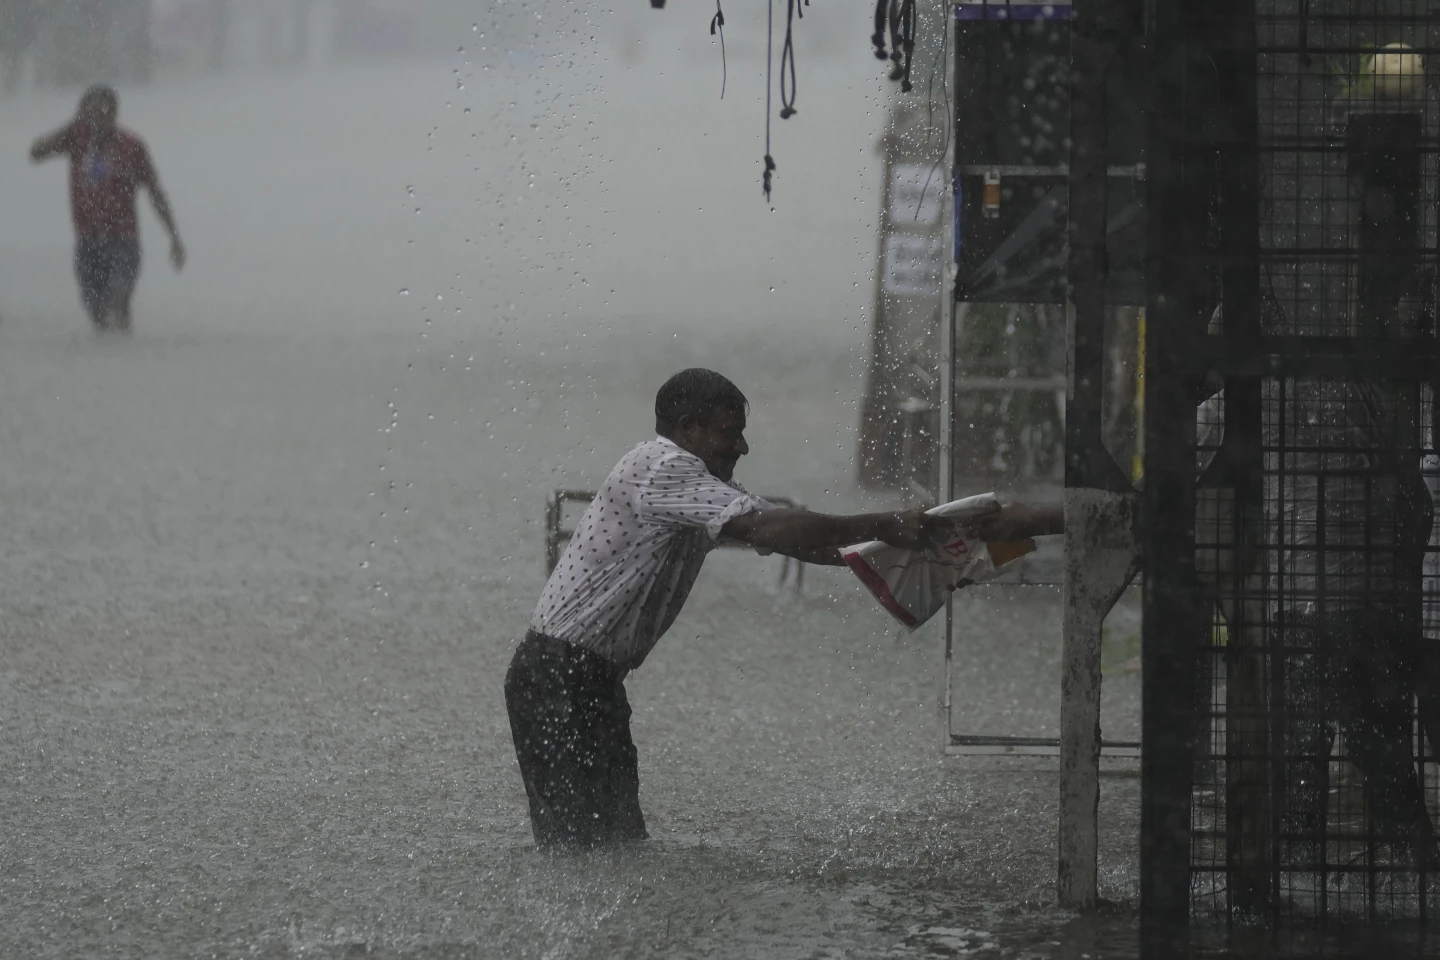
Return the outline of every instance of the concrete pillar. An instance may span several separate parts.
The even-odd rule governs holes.
[[[1137,531],[1139,502],[1137,495],[1073,487],[1065,491],[1066,555],[1063,594],[1064,626],[1062,657],[1060,739],[1060,810],[1057,891],[1062,905],[1081,908],[1095,905],[1097,895],[1101,666],[1101,642],[1104,619],[1138,571]]]

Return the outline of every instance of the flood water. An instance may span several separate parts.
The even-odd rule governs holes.
[[[832,511],[893,504],[855,488],[853,459],[866,358],[883,101],[873,62],[851,51],[806,61],[802,120],[783,127],[775,213],[759,197],[761,60],[734,44],[724,104],[707,39],[625,59],[599,47],[467,52],[448,59],[283,74],[172,80],[122,94],[121,121],[147,137],[174,202],[193,262],[175,277],[152,219],[133,338],[90,334],[73,289],[62,167],[26,164],[28,141],[69,116],[73,94],[29,92],[5,104],[0,140],[0,488],[7,531],[0,557],[0,955],[20,957],[1132,957],[1139,792],[1134,765],[1106,764],[1100,884],[1113,909],[1086,920],[1053,906],[1057,782],[1054,760],[944,758],[941,641],[936,626],[902,635],[844,570],[811,569],[802,594],[777,585],[778,561],[717,553],[677,625],[628,684],[651,842],[631,851],[546,857],[533,851],[501,693],[502,674],[544,581],[542,507],[550,489],[594,486],[627,448],[650,434],[653,391],[673,371],[697,363],[727,372],[753,400],[746,485]],[[976,590],[958,604],[955,725],[972,733],[1055,734],[1058,711],[1059,594],[1032,587]],[[1119,668],[1107,682],[1107,736],[1138,734],[1138,677]]]

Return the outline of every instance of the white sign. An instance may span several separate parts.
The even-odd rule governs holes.
[[[942,202],[945,191],[945,172],[931,164],[894,164],[891,169],[891,177],[889,197],[889,220],[893,226],[902,227],[909,225],[924,226],[934,225],[940,219]]]
[[[883,288],[887,295],[923,297],[938,296],[941,290],[943,246],[941,238],[933,235],[893,234],[885,238]]]

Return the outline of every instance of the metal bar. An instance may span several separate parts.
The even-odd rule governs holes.
[[[969,304],[958,301],[958,271],[949,266],[952,283],[952,296],[946,297],[942,315],[940,346],[940,419],[938,445],[940,499],[944,502],[955,500],[954,461],[955,420],[954,401],[956,389],[955,367],[958,360],[956,349],[959,327],[968,313]],[[943,659],[943,692],[942,703],[947,741],[953,737],[953,690],[954,604],[952,595],[946,598],[944,614]],[[945,259],[947,264],[953,264],[953,257]]]
[[[1234,572],[1219,589],[1229,603],[1226,691],[1225,860],[1231,867],[1228,889],[1234,906],[1250,914],[1264,909],[1273,894],[1269,887],[1278,835],[1278,812],[1272,802],[1274,775],[1279,772],[1270,748],[1266,698],[1268,644],[1262,623],[1253,623],[1241,558],[1250,555],[1262,506],[1261,386],[1259,373],[1248,370],[1225,377],[1224,437],[1216,458],[1220,476],[1207,475],[1207,485],[1219,483],[1212,502],[1227,501],[1233,508],[1230,543],[1225,548]],[[1228,356],[1252,356],[1260,330],[1261,306],[1258,127],[1254,0],[1232,0],[1231,15],[1213,37],[1210,54],[1216,62],[1216,100],[1229,115],[1228,135],[1207,153],[1215,158],[1214,202],[1218,205],[1219,249],[1205,250],[1221,268],[1225,350]],[[1198,646],[1196,632],[1185,631],[1193,659]],[[1203,613],[1191,622],[1205,625]],[[1192,734],[1186,754],[1194,750]]]
[[[1192,622],[1197,614],[1190,587],[1194,573],[1193,534],[1195,497],[1193,401],[1178,386],[1187,351],[1198,345],[1191,329],[1205,313],[1204,275],[1194,261],[1204,242],[1206,199],[1199,191],[1199,164],[1187,149],[1187,118],[1207,108],[1195,89],[1200,79],[1188,71],[1201,4],[1150,4],[1147,160],[1147,313],[1145,361],[1144,477],[1142,524],[1145,587],[1142,628],[1142,775],[1140,864],[1141,944],[1146,956],[1177,956],[1187,935],[1190,909],[1191,768],[1184,746],[1194,734],[1190,697],[1194,670],[1186,635],[1173,625]]]
[[[1373,354],[1388,363],[1400,362],[1409,357],[1418,356],[1432,363],[1437,357],[1436,342],[1431,337],[1361,336],[1333,336],[1311,335],[1282,336],[1260,335],[1254,337],[1246,347],[1264,356],[1285,356],[1302,358],[1345,357],[1356,353]],[[1227,361],[1229,352],[1221,339],[1205,338],[1191,355],[1203,358],[1207,366]]]
[[[1319,377],[1387,379],[1400,378],[1427,378],[1437,363],[1436,343],[1429,338],[1312,336],[1255,336],[1240,353],[1224,346],[1223,339],[1204,337],[1177,359],[1176,375],[1194,377],[1213,371],[1228,377]]]
[[[1352,26],[1359,22],[1378,25],[1406,25],[1421,26],[1434,22],[1438,14],[1398,13],[1385,13],[1378,10],[1367,10],[1361,19],[1353,13],[1328,14],[1321,12],[1310,12],[1308,18],[1311,23],[1328,23],[1345,26]],[[1258,24],[1299,24],[1299,16],[1280,14],[1257,14],[1254,21]],[[1310,49],[1313,53],[1317,48],[1311,46]],[[1295,52],[1293,46],[1290,52]]]
[[[1308,48],[1310,53],[1315,56],[1332,55],[1373,55],[1376,48],[1353,45],[1337,45],[1316,47],[1312,45]],[[1255,48],[1257,53],[1273,55],[1297,55],[1295,47],[1264,45]],[[1417,54],[1430,54],[1437,51],[1423,46],[1412,48]]]
[[[1328,137],[1299,137],[1291,138],[1272,136],[1263,140],[1255,145],[1257,152],[1264,154],[1280,153],[1289,154],[1316,153],[1328,153],[1343,154],[1347,148],[1342,139]],[[1417,138],[1416,146],[1425,152],[1433,152],[1440,144],[1440,138],[1422,137]]]
[[[939,484],[946,503],[955,499],[954,459],[955,455],[955,405],[957,350],[961,327],[968,315],[970,306],[960,300],[961,288],[959,272],[962,250],[962,188],[959,135],[964,126],[962,114],[962,100],[958,94],[964,83],[965,58],[958,53],[963,49],[966,27],[959,18],[957,6],[952,38],[955,52],[952,80],[956,93],[950,127],[955,131],[950,148],[952,152],[951,178],[954,194],[952,209],[951,254],[946,260],[951,289],[942,320],[940,370],[940,393],[941,421],[939,435]],[[943,710],[947,751],[953,734],[953,658],[955,634],[953,594],[946,598],[944,616]]]
[[[1057,746],[1014,746],[1001,744],[995,745],[971,745],[957,744],[949,746],[945,749],[945,755],[953,757],[972,756],[1025,756],[1058,757],[1061,749]],[[1101,747],[1100,757],[1104,759],[1116,759],[1137,760],[1141,759],[1140,747]]]
[[[890,328],[889,307],[884,292],[887,242],[891,232],[890,217],[893,169],[899,148],[896,129],[898,114],[892,110],[882,142],[884,179],[880,201],[880,228],[876,237],[875,270],[872,287],[871,351],[867,371],[867,386],[862,401],[860,431],[860,455],[857,459],[857,477],[862,485],[872,483],[887,484],[896,479],[890,472],[894,458],[889,421],[893,390],[888,345]]]
[[[1018,747],[1003,745],[979,746],[953,745],[945,748],[945,755],[953,757],[972,756],[1033,756],[1058,757],[1060,752],[1058,745],[1053,747]],[[1100,756],[1105,759],[1141,759],[1140,749],[1102,747]]]
[[[1060,756],[1060,742],[1059,738],[951,734],[947,755],[1013,755]],[[1101,756],[1115,758],[1136,759],[1140,757],[1141,746],[1140,742],[1101,740]]]
[[[1232,357],[1217,361],[1207,369],[1228,377],[1243,377],[1375,380],[1420,378],[1433,363],[1422,355],[1396,355],[1393,360],[1382,356],[1317,355],[1309,357],[1262,355],[1250,357]],[[1176,376],[1194,376],[1196,365],[1194,355],[1180,362]]]
[[[938,443],[940,493],[945,503],[954,500],[955,406],[957,347],[960,326],[968,315],[969,305],[960,301],[959,269],[961,236],[960,156],[958,139],[949,146],[952,151],[951,179],[955,194],[952,210],[953,228],[950,232],[951,254],[945,260],[952,288],[942,310],[940,357],[940,421]],[[943,688],[942,703],[947,749],[953,734],[953,691],[954,599],[952,593],[945,600],[943,635]],[[956,51],[953,76],[945,79],[961,89],[963,59],[957,52],[962,49],[964,27],[957,17],[953,25],[953,44]],[[957,139],[961,128],[960,100],[957,95],[951,125]]]
[[[1103,443],[1108,213],[1108,79],[1125,41],[1133,12],[1125,0],[1095,2],[1071,28],[1070,161],[1068,168],[1068,319],[1065,419],[1065,555],[1059,753],[1060,763],[1057,890],[1062,907],[1089,908],[1098,901],[1098,834],[1100,731],[1101,646],[1103,621],[1133,573],[1133,487]]]
[[[1351,248],[1319,247],[1289,247],[1276,245],[1257,252],[1253,255],[1265,262],[1291,260],[1306,262],[1318,259],[1333,259],[1358,263],[1399,261],[1403,262],[1424,263],[1434,260],[1440,252],[1436,247],[1413,246],[1409,249],[1383,253],[1376,251],[1368,252]],[[1203,254],[1205,261],[1225,264],[1241,262],[1237,256],[1223,254]]]
[[[960,167],[961,174],[968,176],[982,176],[988,173],[996,174],[1002,177],[1053,177],[1057,179],[1067,179],[1070,174],[1070,167],[1066,165],[1000,164],[993,165],[979,164],[965,164]],[[1113,165],[1105,167],[1105,176],[1121,178],[1144,179],[1146,167],[1143,163],[1132,165]]]
[[[954,389],[958,391],[980,390],[1013,391],[1056,391],[1065,389],[1068,383],[1064,377],[1033,378],[1019,377],[1010,378],[1002,377],[980,377],[962,376],[955,382]]]
[[[925,487],[923,483],[911,476],[908,481],[908,485],[910,492],[922,502],[935,502],[936,498],[936,493]]]

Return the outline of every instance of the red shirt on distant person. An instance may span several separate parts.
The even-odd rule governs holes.
[[[187,259],[169,203],[143,140],[116,125],[120,98],[113,88],[98,84],[86,90],[72,119],[58,130],[34,141],[29,156],[36,163],[63,156],[68,158],[72,219],[77,235],[74,264],[83,304],[97,330],[115,328],[124,331],[131,330],[131,302],[140,270],[141,254],[136,203],[139,188],[146,187],[157,215],[171,238],[171,261],[178,271]]]
[[[63,141],[63,150],[69,157],[69,186],[73,221],[77,234],[82,237],[130,238],[138,235],[136,196],[141,185],[153,189],[156,182],[155,171],[147,148],[139,137],[123,129],[115,129],[109,137],[100,140],[89,127],[77,125],[70,128]]]

